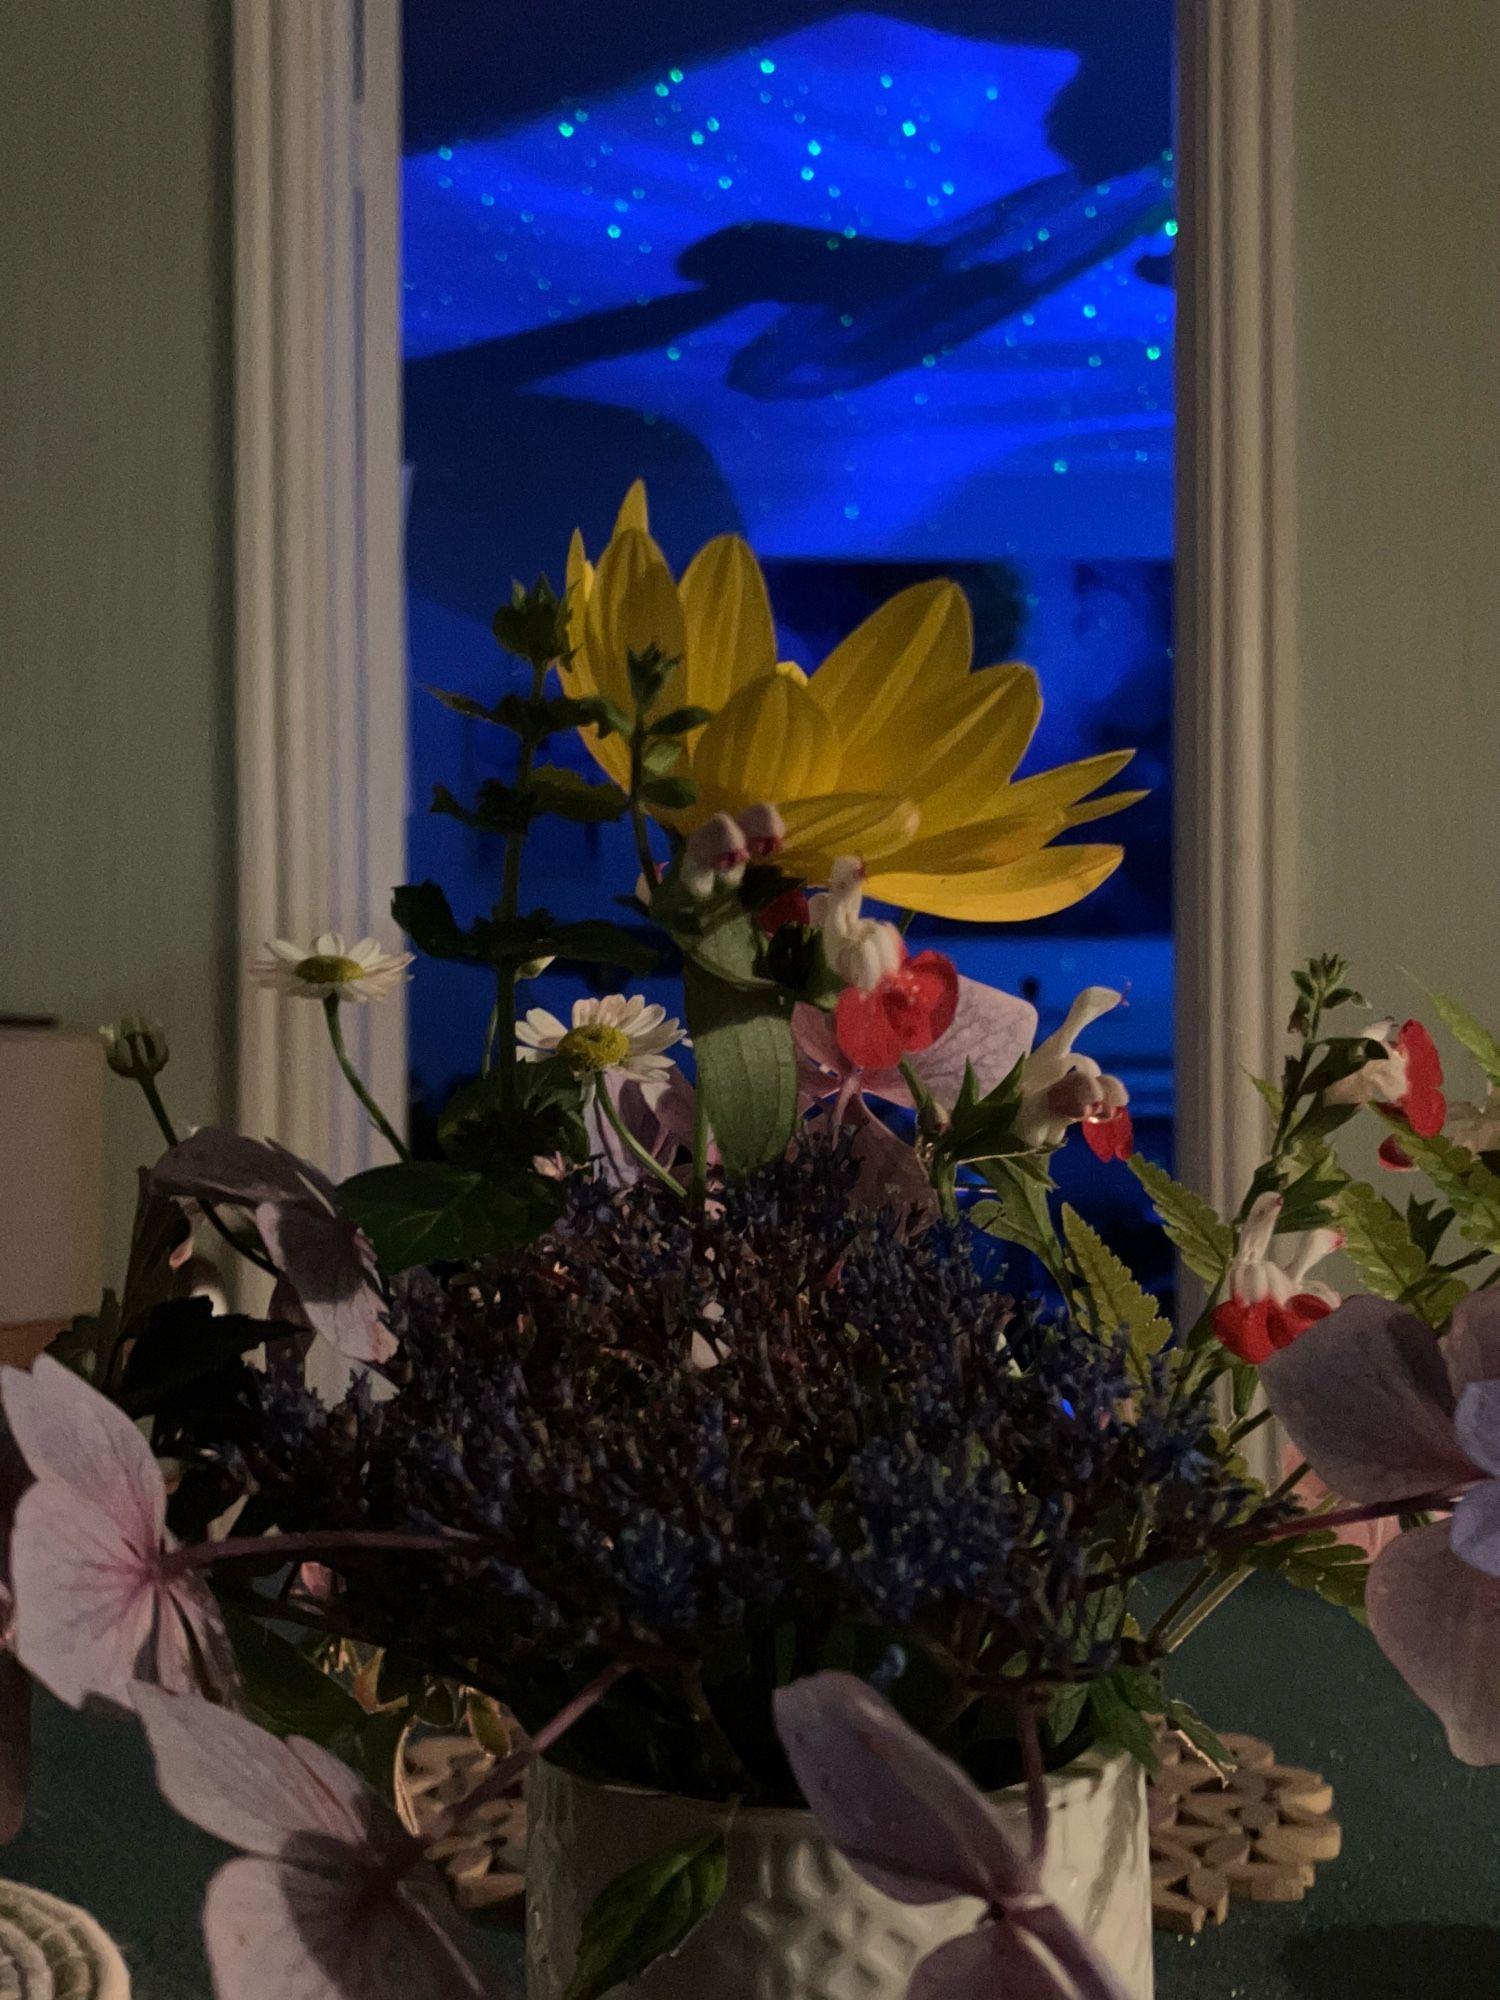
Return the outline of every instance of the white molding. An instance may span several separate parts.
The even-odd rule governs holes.
[[[399,0],[234,0],[236,451],[238,889],[241,966],[273,935],[305,938],[324,928],[392,940],[388,893],[404,874],[406,726],[397,260],[399,228]],[[333,1066],[319,1009],[252,990],[241,977],[238,1048],[239,1129],[277,1137],[341,1178],[388,1155]],[[346,1013],[350,1050],[395,1124],[404,1125],[407,1070],[403,1003]]]
[[[1293,278],[1293,0],[1180,0],[1179,19],[1178,495],[1176,730],[1176,1144],[1180,1176],[1226,1214],[1237,1207],[1266,1146],[1264,1108],[1247,1075],[1279,1075],[1289,1003],[1287,977],[1300,943],[1295,694],[1295,466]],[[1253,1439],[1262,1475],[1274,1464],[1275,1441],[1266,1431]]]
[[[1299,944],[1294,692],[1295,500],[1292,289],[1292,0],[1184,0],[1180,11],[1181,141],[1178,445],[1179,499],[1176,724],[1177,920],[1178,956],[1177,1147],[1183,1176],[1223,1210],[1236,1205],[1265,1149],[1264,1107],[1245,1076],[1278,1073],[1289,1004],[1287,978]]]

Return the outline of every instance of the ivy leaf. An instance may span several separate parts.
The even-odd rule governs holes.
[[[412,1161],[369,1169],[340,1185],[340,1205],[369,1238],[383,1270],[390,1276],[418,1265],[443,1262],[471,1262],[522,1247],[544,1231],[560,1212],[565,1197],[562,1185],[527,1168],[504,1184],[449,1163]]]
[[[1137,1153],[1126,1162],[1147,1193],[1168,1235],[1190,1270],[1210,1285],[1218,1284],[1226,1273],[1233,1251],[1233,1233],[1206,1202],[1173,1179],[1166,1171]]]
[[[1088,1703],[1098,1739],[1129,1754],[1149,1771],[1155,1772],[1161,1765],[1154,1734],[1137,1698],[1144,1694],[1146,1707],[1157,1708],[1160,1704],[1160,1683],[1156,1683],[1154,1693],[1143,1689],[1129,1679],[1129,1670],[1117,1670],[1091,1685],[1089,1690]]]
[[[1500,1085],[1500,1039],[1484,1027],[1466,1008],[1446,994],[1433,991],[1429,996],[1443,1022],[1456,1039],[1476,1060],[1492,1084]]]
[[[718,1903],[727,1882],[727,1846],[722,1832],[683,1839],[618,1876],[601,1891],[584,1915],[576,1963],[563,2000],[600,2000],[615,1987],[634,1980],[657,1960],[677,1950]]]
[[[1158,1351],[1171,1336],[1170,1323],[1160,1316],[1157,1301],[1141,1287],[1123,1261],[1107,1246],[1097,1232],[1066,1203],[1061,1210],[1064,1235],[1085,1284],[1091,1302],[1093,1330],[1100,1335],[1126,1332],[1132,1356],[1142,1360]]]
[[[752,990],[726,983],[689,958],[684,965],[684,996],[697,1066],[698,1088],[727,1173],[740,1176],[782,1156],[796,1121],[798,1068],[791,1028],[791,997],[769,984]]]

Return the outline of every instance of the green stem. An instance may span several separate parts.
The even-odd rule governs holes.
[[[687,1192],[680,1183],[627,1129],[602,1077],[596,1087],[596,1099],[604,1115],[625,1147],[639,1163],[679,1197],[685,1199]]]
[[[226,1244],[237,1253],[272,1277],[277,1276],[277,1268],[260,1243],[238,1233],[225,1223],[211,1203],[200,1200],[198,1206],[205,1219]],[[140,1086],[157,1125],[169,1148],[179,1144],[178,1136],[152,1076],[136,1071],[135,1079]]]
[[[517,975],[514,962],[507,960],[496,968],[496,998],[486,1042],[483,1073],[489,1074],[497,1045],[500,1057],[502,1101],[511,1106],[515,1103],[518,1061],[514,1032]],[[522,861],[527,829],[519,827],[506,836],[500,895],[492,914],[503,927],[516,918],[519,901]],[[515,790],[523,794],[532,772],[537,747],[543,736],[528,726],[520,736]],[[531,703],[541,701],[551,662],[532,663]]]
[[[709,1127],[701,1076],[694,1089],[694,1115],[692,1168],[690,1194],[694,1207],[700,1209],[706,1204]]]
[[[407,1147],[383,1113],[356,1070],[346,1048],[339,1016],[340,1003],[335,993],[324,997],[323,1009],[333,1050],[344,1076],[376,1128],[402,1161],[408,1161],[411,1156]]]
[[[644,718],[638,717],[633,728],[630,744],[631,763],[630,768],[629,800],[631,824],[638,858],[646,886],[648,904],[656,881],[656,862],[650,845],[649,824],[640,797],[644,776],[643,756],[647,738]]]
[[[1243,1420],[1232,1429],[1230,1435],[1230,1442],[1237,1445],[1272,1419],[1273,1412],[1267,1407]]]
[[[1162,1637],[1157,1647],[1161,1655],[1169,1655],[1177,1650],[1208,1617],[1254,1573],[1250,1566],[1246,1565],[1225,1577],[1182,1619],[1175,1629]]]

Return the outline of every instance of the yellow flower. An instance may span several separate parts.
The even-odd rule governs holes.
[[[762,801],[776,804],[787,827],[782,866],[822,882],[838,855],[859,854],[867,864],[869,896],[955,919],[1017,921],[1068,908],[1103,882],[1123,857],[1118,846],[1050,846],[1060,832],[1134,802],[1141,792],[1089,797],[1125,767],[1133,752],[1113,752],[1017,781],[1013,776],[1041,716],[1040,690],[1030,668],[1010,663],[971,672],[973,633],[967,601],[954,583],[937,579],[899,592],[836,647],[812,677],[776,657],[774,622],[762,572],[745,541],[721,536],[700,550],[677,583],[649,532],[644,486],[630,488],[596,569],[575,532],[567,566],[571,672],[579,693],[602,693],[629,711],[628,655],[653,645],[679,665],[659,697],[656,713],[689,704],[714,711],[711,721],[686,737],[688,768],[698,791],[692,808],[658,816],[684,831],[722,810],[733,816]],[[629,757],[624,741],[589,730],[584,740],[606,773],[627,784]]]

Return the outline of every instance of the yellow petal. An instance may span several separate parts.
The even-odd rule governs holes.
[[[649,520],[646,488],[643,480],[637,479],[629,488],[619,508],[613,530],[615,536],[631,530],[649,534]]]
[[[721,536],[704,545],[689,565],[679,585],[684,614],[686,653],[685,699],[694,705],[719,711],[739,689],[776,668],[775,629],[769,600],[761,570],[749,546],[738,536]]]
[[[825,712],[836,720],[841,738],[851,751],[879,738],[887,724],[902,714],[912,727],[920,730],[923,707],[967,676],[972,654],[972,623],[966,599],[952,581],[936,580],[913,585],[886,602],[835,648],[813,677],[810,686]]]
[[[660,550],[650,536],[638,528],[616,533],[600,559],[585,610],[585,640],[597,689],[630,713],[628,662],[630,653],[642,654],[654,646],[668,659],[681,661],[684,651],[684,620],[678,590]],[[678,676],[673,675],[657,705],[671,705]]]
[[[779,860],[789,873],[802,874],[812,881],[824,881],[832,861],[847,854],[876,859],[903,848],[917,828],[919,814],[908,799],[846,793],[825,795],[784,803],[781,808],[786,840]]]
[[[1132,749],[1098,755],[1020,780],[1009,788],[1004,803],[1005,812],[1031,813],[1037,811],[1051,811],[1070,806],[1112,779],[1129,763],[1135,754]]]
[[[866,887],[870,896],[933,915],[970,921],[1015,922],[1051,915],[1082,900],[1112,874],[1124,856],[1118,846],[1052,847],[994,869],[944,875],[898,872],[873,874]]]
[[[1013,664],[985,669],[924,706],[896,717],[877,741],[846,760],[844,781],[884,789],[897,782],[921,804],[924,832],[936,832],[987,816],[996,808],[1036,728],[1043,704],[1035,675],[1029,667]]]
[[[839,751],[833,727],[809,693],[785,677],[770,671],[740,690],[704,728],[692,754],[692,773],[703,799],[713,796],[733,800],[740,806],[771,801],[784,809],[788,801],[832,790],[837,779]]]
[[[1038,851],[1065,828],[1062,814],[978,822],[930,835],[926,832],[927,820],[924,808],[921,835],[889,857],[888,866],[905,874],[939,875],[962,874],[997,867]]]
[[[1068,808],[1064,815],[1065,824],[1070,827],[1090,822],[1139,803],[1150,795],[1149,789],[1137,789],[1110,794],[1078,803]]]
[[[571,651],[570,668],[577,674],[586,671],[585,618],[586,606],[594,584],[594,567],[587,558],[581,532],[575,529],[569,544],[565,573],[567,638]],[[598,693],[590,671],[588,692]]]

